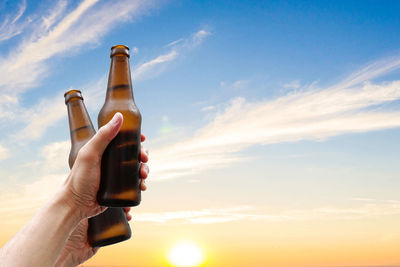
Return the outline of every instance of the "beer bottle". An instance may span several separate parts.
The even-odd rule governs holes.
[[[99,204],[104,206],[117,207],[135,206],[140,204],[141,199],[140,180],[139,176],[140,160],[141,120],[141,115],[134,101],[129,61],[129,47],[122,45],[117,45],[112,47],[110,56],[111,60],[107,90],[105,102],[98,116],[98,126],[100,127],[107,123],[113,116],[117,112],[122,113],[124,117],[120,132],[117,135],[110,143],[103,154],[101,165],[101,180],[97,198]]]
[[[131,236],[131,230],[127,221],[126,216],[122,208],[108,208],[106,211],[96,216],[89,218],[88,223],[88,238],[89,244],[93,247],[105,246],[123,241],[129,239]],[[84,104],[80,90],[70,90],[64,94],[66,104],[68,109],[68,113],[71,142],[71,148],[69,156],[69,165],[71,169],[81,148],[96,133]]]

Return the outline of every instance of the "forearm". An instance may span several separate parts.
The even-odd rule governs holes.
[[[77,264],[73,264],[73,260],[71,256],[67,253],[63,253],[65,252],[63,251],[56,260],[56,262],[54,264],[55,267],[73,267],[77,266]]]
[[[20,267],[31,266],[53,266],[63,247],[68,237],[72,231],[77,225],[82,218],[78,209],[73,208],[73,206],[69,204],[65,190],[61,190],[58,194],[36,213],[32,219],[3,247],[0,253],[0,260],[1,266],[16,266]]]

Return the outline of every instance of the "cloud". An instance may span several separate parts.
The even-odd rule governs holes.
[[[186,41],[185,40],[184,46],[189,47],[194,47],[200,45],[204,40],[204,39],[210,35],[212,33],[204,29],[202,29],[192,35],[192,37]]]
[[[24,142],[37,139],[42,136],[45,131],[52,125],[67,115],[66,107],[63,98],[62,94],[58,95],[58,93],[55,97],[47,99],[43,99],[37,104],[31,108],[25,110],[24,112],[20,113],[20,119],[24,120],[28,124],[12,138],[16,140],[24,140]]]
[[[364,203],[356,205],[350,202],[351,207],[333,206],[328,206],[306,209],[282,209],[276,212],[271,212],[262,207],[248,206],[235,206],[227,208],[218,208],[194,210],[175,211],[167,212],[138,213],[134,215],[134,220],[146,222],[161,223],[177,222],[199,224],[207,224],[224,223],[236,221],[262,221],[272,223],[290,221],[304,221],[327,220],[351,220],[355,219],[376,217],[398,215],[400,214],[400,201],[396,200],[373,200],[368,203]]]
[[[235,206],[227,208],[218,208],[194,210],[189,210],[164,212],[136,213],[133,220],[137,221],[159,223],[179,222],[183,223],[204,224],[226,223],[236,221],[262,221],[271,223],[278,222],[294,221],[337,220],[350,220],[364,218],[398,215],[400,214],[400,201],[396,200],[371,200],[366,203],[355,205],[352,203],[347,204],[352,207],[332,206],[326,206],[307,209],[283,209],[273,213],[262,207],[248,206]]]
[[[214,168],[222,168],[228,165],[246,159],[238,153],[245,148],[255,145],[264,145],[285,142],[293,142],[303,140],[323,140],[330,137],[342,134],[364,132],[391,128],[400,126],[400,112],[395,110],[374,109],[376,106],[400,99],[400,81],[383,82],[378,84],[372,83],[356,78],[363,83],[357,85],[351,81],[351,88],[335,86],[324,89],[310,89],[288,94],[273,100],[265,100],[249,102],[242,98],[235,98],[222,110],[216,112],[212,120],[205,126],[197,130],[193,136],[176,143],[153,149],[151,165],[153,180],[161,180],[190,175]],[[374,73],[369,75],[364,72],[360,72],[362,77],[376,77],[374,68]],[[353,73],[350,77],[357,77]]]
[[[201,30],[192,34],[186,38],[182,38],[169,44],[168,47],[172,47],[170,51],[157,56],[155,58],[136,64],[135,60],[132,69],[132,78],[133,82],[140,81],[153,77],[165,70],[165,66],[178,58],[182,53],[186,52],[187,47],[194,48],[193,44],[200,45],[201,43],[209,33],[203,30]],[[82,87],[84,90],[84,96],[87,107],[93,110],[99,110],[103,104],[106,92],[107,74],[105,74],[96,80]],[[138,51],[138,48],[134,48],[133,51]]]
[[[20,174],[25,176],[28,172],[31,182],[19,184],[8,185],[8,189],[0,194],[0,217],[3,218],[3,222],[9,224],[20,223],[27,220],[48,199],[57,192],[64,181],[67,177],[69,168],[67,162],[70,146],[70,142],[66,140],[64,141],[52,142],[42,148],[38,154],[38,159],[17,167]]]
[[[298,80],[294,80],[290,82],[283,85],[284,88],[291,89],[297,89],[301,87],[300,81]]]
[[[178,52],[174,50],[173,50],[165,54],[161,55],[151,60],[140,65],[133,70],[133,76],[137,79],[143,79],[153,71],[155,67],[156,67],[171,61],[177,58],[178,54]]]
[[[366,66],[358,71],[354,72],[345,79],[336,85],[332,86],[332,88],[348,88],[359,85],[359,84],[382,76],[399,68],[400,66],[400,55],[396,55],[394,56],[385,58],[371,63]]]
[[[43,166],[45,166],[47,172],[64,170],[67,171],[68,169],[68,164],[67,166],[69,151],[70,153],[70,141],[68,140],[64,140],[66,141],[61,141],[53,142],[43,147],[43,148],[40,154],[44,161]]]
[[[214,106],[206,106],[202,108],[201,107],[201,111],[210,111],[215,110],[216,107]]]
[[[161,1],[132,1],[124,0],[103,3],[97,0],[84,0],[75,7],[67,9],[68,1],[62,0],[57,2],[47,10],[42,11],[32,17],[38,17],[30,22],[32,30],[23,34],[20,43],[15,45],[16,48],[0,58],[0,92],[2,96],[0,103],[0,120],[11,119],[19,125],[26,125],[14,135],[13,140],[34,140],[40,138],[49,126],[54,124],[66,115],[65,108],[61,95],[64,91],[52,97],[43,99],[33,107],[27,108],[22,107],[19,102],[20,95],[31,88],[39,85],[41,80],[49,73],[49,60],[59,56],[64,56],[67,51],[75,51],[85,48],[87,44],[95,44],[104,35],[119,23],[136,18],[146,13],[148,9],[153,8],[155,3]],[[17,14],[12,19],[11,17],[4,23],[8,25],[10,21],[15,23],[22,19],[27,4],[23,1]]]
[[[133,68],[132,73],[134,80],[144,80],[159,74],[160,73],[165,70],[167,63],[171,62],[177,59],[179,55],[188,51],[200,45],[210,33],[203,29],[192,34],[187,38],[181,38],[166,45],[172,49],[168,52],[158,56],[157,57],[146,62],[144,62]]]
[[[304,210],[294,211],[290,212],[290,214],[309,214],[308,217],[314,216],[312,217],[323,219],[341,218],[342,219],[356,219],[368,217],[376,217],[398,215],[400,214],[400,200],[380,200],[376,199],[362,200],[359,199],[357,202],[358,206],[351,203],[346,207],[341,207],[329,206],[325,207],[315,208],[309,211],[302,211]],[[308,216],[302,216],[305,218]],[[361,205],[359,204],[361,201]]]
[[[0,92],[9,96],[9,99],[17,99],[20,94],[33,87],[37,86],[40,82],[49,72],[49,60],[57,56],[64,56],[68,52],[75,52],[79,49],[86,48],[88,44],[96,45],[99,40],[103,36],[119,23],[136,18],[146,13],[148,9],[153,8],[156,1],[130,1],[126,0],[107,2],[100,2],[97,0],[84,0],[72,10],[66,13],[67,1],[59,1],[51,8],[41,14],[36,14],[40,19],[33,20],[30,24],[33,30],[25,33],[22,37],[22,41],[15,45],[16,48],[0,58]],[[6,110],[10,110],[11,103],[14,111],[20,108],[15,101],[11,102],[3,101],[0,104],[0,111]],[[0,118],[6,116],[10,116],[9,112],[6,114],[0,113]],[[19,17],[14,19],[16,22],[22,15],[21,11]]]
[[[0,197],[0,216],[2,219],[2,224],[11,225],[20,224],[27,221],[34,213],[38,209],[52,196],[57,192],[68,175],[65,173],[56,173],[54,174],[48,174],[43,176],[39,176],[34,182],[23,185],[20,185],[12,189],[2,193]]]
[[[23,0],[19,5],[16,13],[10,16],[10,15],[6,16],[2,22],[0,24],[0,42],[7,40],[22,33],[23,29],[29,24],[29,19],[24,21],[25,22],[20,23],[20,20],[25,11],[27,6],[26,4],[26,0]]]
[[[224,88],[237,89],[244,89],[248,88],[250,84],[250,80],[238,80],[232,83],[224,82],[220,82],[220,86]]]
[[[233,221],[246,220],[263,220],[271,222],[286,220],[290,220],[292,218],[290,216],[280,215],[267,215],[260,213],[250,213],[248,212],[254,210],[254,208],[249,206],[235,206],[235,207],[219,209],[206,209],[186,211],[165,212],[159,213],[139,213],[134,216],[134,221],[140,221],[162,223],[166,223],[170,221],[180,220],[186,223],[206,224],[217,223],[224,223]]]
[[[18,108],[17,114],[10,114],[7,116],[17,116],[22,122],[26,122],[26,126],[14,136],[14,140],[23,140],[27,141],[39,139],[46,131],[50,127],[67,115],[65,106],[62,95],[67,89],[50,98],[42,99],[38,104],[28,109]],[[176,59],[179,55],[179,53],[183,52],[185,47],[189,46],[193,49],[193,43],[199,45],[201,40],[205,38],[206,34],[201,31],[194,33],[186,39],[183,39],[183,44],[166,54],[162,54],[154,59],[144,62],[133,68],[133,80],[137,81],[148,78],[149,74],[153,77],[161,72],[166,64]],[[86,85],[81,86],[86,105],[88,109],[95,110],[99,110],[104,102],[106,90],[107,79],[106,75],[102,75],[100,78]],[[15,98],[14,103],[18,103]]]
[[[0,144],[0,160],[2,160],[7,159],[10,155],[9,150],[5,147]]]
[[[42,17],[42,29],[47,30],[51,28],[55,23],[61,19],[67,7],[67,3],[68,4],[66,0],[61,0],[52,8],[50,9],[48,14],[47,15]]]
[[[166,47],[174,46],[179,43],[184,41],[183,37],[182,39],[181,37],[180,39],[173,41],[166,45]]]

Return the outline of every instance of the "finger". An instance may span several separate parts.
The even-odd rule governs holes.
[[[128,213],[127,213],[126,217],[129,222],[132,218],[132,215]]]
[[[147,162],[148,160],[148,150],[142,147],[141,146],[140,154],[140,158],[142,162]]]
[[[144,179],[141,179],[140,185],[140,189],[143,191],[146,191],[147,187],[147,186]]]
[[[149,172],[149,168],[147,164],[143,163],[142,163],[140,167],[140,178],[144,179],[147,178]]]
[[[95,153],[100,156],[102,155],[104,151],[107,146],[117,134],[119,131],[121,127],[123,121],[123,117],[121,113],[117,112],[109,122],[100,128],[93,138],[88,142],[88,148],[90,151]]]
[[[145,135],[141,134],[141,142],[144,142],[146,139]]]
[[[130,207],[123,207],[125,213],[127,213],[132,209]]]

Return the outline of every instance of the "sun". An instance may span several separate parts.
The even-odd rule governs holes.
[[[198,245],[193,242],[189,241],[181,241],[173,246],[169,251],[167,257],[169,262],[172,266],[179,267],[194,267],[199,266],[204,263],[204,253],[202,249]]]

